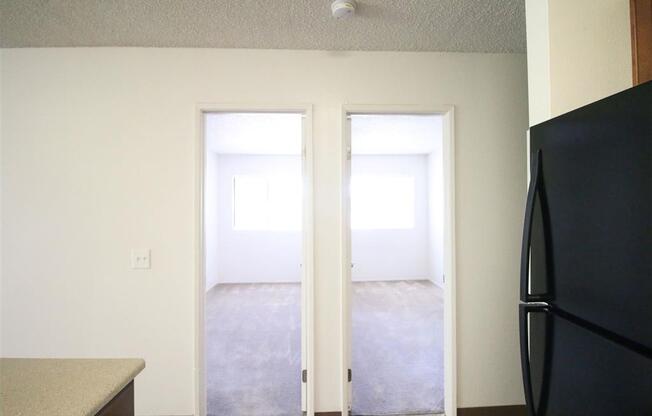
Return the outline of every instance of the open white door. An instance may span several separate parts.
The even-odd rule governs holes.
[[[351,361],[352,357],[352,345],[350,341],[352,332],[351,307],[352,284],[351,271],[354,266],[352,262],[351,251],[351,168],[352,157],[351,136],[351,116],[346,112],[344,112],[343,131],[343,143],[342,200],[342,235],[345,236],[342,241],[342,250],[343,272],[344,280],[342,283],[343,291],[342,295],[344,311],[343,316],[343,321],[344,357],[342,373],[344,377],[342,381],[345,391],[343,395],[344,401],[344,406],[350,415],[352,408],[352,378],[353,378]]]
[[[314,390],[313,353],[313,321],[314,286],[313,282],[314,270],[314,251],[313,198],[313,164],[311,122],[311,108],[306,108],[302,116],[302,169],[303,191],[302,264],[301,335],[301,408],[303,413],[309,416],[314,415]]]

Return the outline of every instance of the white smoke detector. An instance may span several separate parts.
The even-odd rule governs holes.
[[[342,18],[346,18],[354,15],[356,7],[356,0],[336,0],[331,4],[332,16],[338,19]]]

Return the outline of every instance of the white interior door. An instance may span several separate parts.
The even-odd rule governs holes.
[[[343,289],[342,293],[344,309],[342,326],[344,343],[343,354],[344,358],[342,372],[344,376],[342,382],[344,387],[343,402],[343,408],[346,408],[350,414],[352,407],[352,374],[351,370],[352,352],[351,336],[352,332],[351,298],[352,294],[352,278],[351,229],[351,168],[352,158],[351,135],[351,118],[349,114],[344,111],[343,118],[343,150],[342,157],[343,161],[342,165],[343,169],[342,174],[342,245],[342,257],[343,267],[342,271],[343,279]]]
[[[313,226],[313,169],[311,123],[311,112],[309,108],[302,115],[302,181],[303,185],[302,236],[303,242],[302,246],[301,323],[301,410],[309,416],[314,415],[314,397],[313,346],[313,310],[314,292],[313,275],[314,271]]]

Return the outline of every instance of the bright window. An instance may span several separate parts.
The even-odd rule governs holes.
[[[297,230],[301,229],[302,209],[302,198],[301,177],[288,176],[235,176],[233,180],[233,228],[237,230]]]
[[[409,229],[414,227],[415,215],[415,185],[414,178],[409,176],[365,175],[356,175],[351,177],[351,228],[356,229]]]

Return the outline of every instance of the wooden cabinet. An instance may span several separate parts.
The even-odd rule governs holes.
[[[633,85],[637,85],[652,80],[652,0],[630,0],[630,13],[632,44]]]
[[[99,411],[95,416],[134,416],[134,383],[132,380],[128,385],[121,390],[116,396]]]

